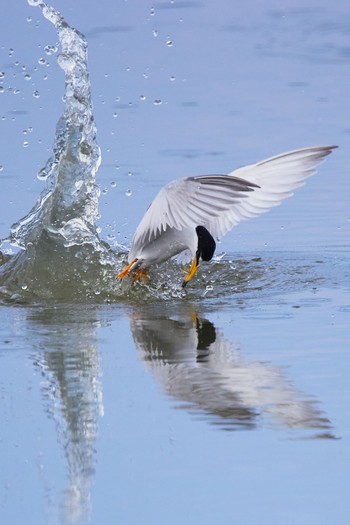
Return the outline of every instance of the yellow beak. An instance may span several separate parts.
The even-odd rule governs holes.
[[[199,267],[198,260],[197,256],[195,256],[189,269],[186,275],[182,284],[183,289],[192,278],[193,278]]]

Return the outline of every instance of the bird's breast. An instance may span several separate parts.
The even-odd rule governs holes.
[[[143,245],[139,251],[137,257],[143,260],[143,265],[146,266],[163,262],[187,249],[188,249],[194,254],[197,248],[197,236],[195,228],[180,230],[168,229],[161,233],[153,240]]]

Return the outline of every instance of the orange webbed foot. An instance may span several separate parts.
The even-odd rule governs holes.
[[[129,275],[130,271],[134,265],[138,260],[139,259],[135,258],[126,266],[124,268],[117,276],[117,278],[122,279],[127,276]]]
[[[133,276],[133,282],[138,281],[136,280],[141,280],[145,283],[146,283],[147,277],[147,270],[145,269],[140,269],[136,270]]]

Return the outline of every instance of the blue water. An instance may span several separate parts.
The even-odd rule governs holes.
[[[83,93],[63,105],[64,73],[56,64],[61,50],[56,28],[27,2],[6,5],[6,17],[1,17],[1,83],[0,157],[1,203],[0,238],[11,237],[1,248],[7,262],[1,266],[0,345],[0,523],[52,524],[229,523],[265,524],[348,524],[350,516],[348,501],[350,326],[348,138],[349,48],[348,5],[344,0],[331,6],[326,2],[253,2],[236,7],[230,2],[100,2],[98,6],[56,0],[55,5],[69,23],[87,36],[89,67],[75,72]],[[294,197],[264,216],[242,223],[218,245],[218,256],[185,292],[180,288],[182,272],[175,262],[153,270],[147,285],[120,285],[115,278],[139,219],[159,187],[175,177],[208,173],[226,173],[237,167],[298,147],[332,143],[340,145],[310,181]],[[62,170],[62,155],[47,181],[35,177],[53,154],[54,137],[63,137],[71,154],[69,169]],[[56,131],[56,121],[65,114],[74,139]],[[74,126],[82,95],[87,109]],[[69,53],[82,41],[71,34]],[[87,136],[82,157],[75,144]],[[92,114],[98,133],[89,125]],[[31,221],[22,221],[32,209]]]

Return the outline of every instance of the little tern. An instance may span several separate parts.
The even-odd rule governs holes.
[[[226,175],[215,175],[195,176],[172,181],[161,189],[145,213],[135,232],[128,258],[128,263],[118,275],[121,280],[132,273],[133,280],[146,279],[148,269],[151,265],[161,263],[186,250],[190,250],[192,257],[192,263],[182,283],[183,288],[192,279],[199,267],[200,260],[211,261],[216,247],[215,239],[219,239],[242,220],[266,212],[271,208],[278,205],[285,199],[293,195],[293,191],[304,184],[305,179],[316,173],[316,168],[336,146],[315,146],[300,149],[274,156],[254,164],[241,167]]]

